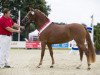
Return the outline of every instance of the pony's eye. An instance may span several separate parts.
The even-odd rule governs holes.
[[[34,15],[34,12],[32,10],[31,14]]]

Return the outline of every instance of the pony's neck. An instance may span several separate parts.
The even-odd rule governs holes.
[[[35,23],[36,25],[38,30],[42,29],[40,28],[43,27],[43,25],[47,23],[49,20],[46,16],[39,14],[37,16],[36,14]]]

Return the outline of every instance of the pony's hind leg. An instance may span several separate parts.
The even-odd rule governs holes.
[[[89,51],[86,51],[85,54],[86,54],[88,67],[87,70],[88,70],[92,69],[90,67],[91,64],[89,55]]]
[[[83,54],[83,50],[82,52],[81,48],[79,48],[80,57],[80,61],[81,61],[79,66],[75,67],[78,69],[80,69],[81,65],[82,66]]]
[[[54,65],[55,62],[54,61],[53,52],[51,44],[47,44],[47,45],[49,49],[50,54],[52,61],[52,65],[49,67],[52,68],[54,67]]]
[[[79,45],[78,45],[80,57],[80,61],[81,61],[79,66],[75,68],[79,69],[80,69],[80,68],[82,65],[83,55],[83,51],[81,46]]]
[[[41,42],[42,49],[41,52],[41,58],[38,66],[37,66],[39,69],[42,64],[45,51],[46,42],[45,44],[45,42]]]
[[[86,69],[90,70],[91,69],[90,66],[91,65],[90,62],[89,52],[85,45],[85,44],[79,46],[82,48],[80,49],[80,60],[82,61],[83,56],[83,52],[84,52],[87,58],[87,60],[88,68]],[[81,53],[81,49],[83,50]]]
[[[88,70],[92,69],[90,67],[91,64],[90,63],[89,53],[88,50],[85,45],[86,44],[80,44],[78,45],[80,54],[81,65],[80,65],[76,68],[80,68],[82,64],[83,54],[83,52],[86,54],[88,66]]]

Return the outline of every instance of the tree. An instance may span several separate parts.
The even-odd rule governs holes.
[[[10,9],[12,13],[12,17],[15,22],[17,21],[18,17],[18,12],[20,9],[21,13],[21,19],[24,19],[22,18],[26,15],[27,11],[26,8],[30,5],[35,9],[39,9],[40,10],[46,14],[48,17],[50,10],[50,6],[48,5],[46,5],[46,1],[44,0],[0,0],[0,11],[1,13],[4,8],[9,8]],[[30,29],[33,28],[32,30],[34,30],[35,28],[35,26],[33,26],[28,23],[29,24],[24,25],[26,26],[26,31],[22,34],[21,35],[22,37],[21,38],[23,41],[25,37],[28,37],[28,34],[31,30]],[[15,32],[13,36],[16,41],[17,39],[17,35]]]
[[[100,50],[100,23],[98,23],[94,28],[94,38],[96,50]]]

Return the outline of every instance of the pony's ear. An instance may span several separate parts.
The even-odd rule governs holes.
[[[34,15],[34,11],[31,11],[31,14]]]

